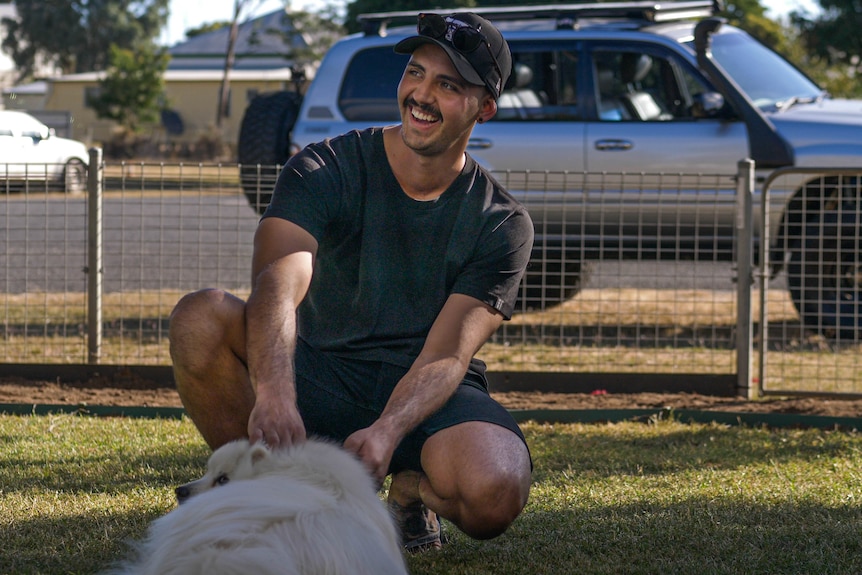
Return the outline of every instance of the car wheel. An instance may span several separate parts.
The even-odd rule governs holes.
[[[64,189],[66,193],[80,193],[86,190],[87,184],[87,167],[85,163],[78,159],[72,159],[67,162],[64,169]]]
[[[297,119],[301,98],[299,94],[285,91],[257,96],[248,106],[241,122],[238,146],[238,155],[240,166],[240,178],[243,191],[252,207],[259,213],[263,213],[270,201],[278,172],[289,156],[290,133]]]
[[[792,249],[788,269],[788,283],[792,300],[799,314],[803,326],[828,336],[844,339],[856,339],[862,327],[862,269],[859,207],[853,206],[840,210],[827,211],[805,225],[800,242]]]
[[[586,264],[577,260],[562,258],[560,250],[545,251],[539,257],[536,253],[527,268],[519,294],[519,302],[515,308],[520,311],[530,311],[543,310],[559,304],[573,297],[579,293],[587,279],[588,271]]]

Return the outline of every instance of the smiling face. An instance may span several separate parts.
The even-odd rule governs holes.
[[[488,120],[496,111],[496,103],[485,88],[466,82],[457,71],[446,53],[439,47],[432,44],[423,44],[413,52],[398,87],[398,98],[401,108],[402,127],[401,132],[404,143],[416,153],[428,156],[439,155],[453,149],[458,153],[463,153],[473,127],[477,120]]]

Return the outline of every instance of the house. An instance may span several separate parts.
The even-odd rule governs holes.
[[[223,74],[220,70],[169,70],[165,72],[165,95],[170,112],[164,116],[166,123],[159,130],[157,137],[180,143],[193,143],[214,130],[217,106]],[[70,110],[74,119],[71,137],[90,143],[103,143],[111,139],[117,127],[113,121],[98,118],[87,100],[98,93],[100,80],[105,77],[104,71],[60,76],[50,80],[45,110]],[[227,118],[223,119],[222,136],[224,141],[232,145],[237,141],[243,113],[251,100],[259,93],[289,89],[294,75],[289,67],[267,70],[233,70],[230,75],[230,93]]]
[[[169,110],[163,117],[164,122],[153,137],[176,143],[191,143],[214,133],[217,109],[224,71],[229,29],[224,28],[197,36],[170,48],[171,60],[165,75],[165,94]],[[297,75],[294,62],[286,58],[285,54],[305,47],[305,36],[295,33],[285,11],[279,10],[239,24],[235,63],[229,75],[230,85],[228,112],[220,132],[224,142],[232,146],[237,142],[243,113],[251,100],[259,93],[295,89],[299,75],[313,76],[314,67],[303,66]],[[69,111],[72,117],[71,137],[96,145],[108,141],[115,132],[116,126],[112,121],[98,119],[89,102],[99,91],[99,82],[104,76],[104,71],[57,76],[47,80],[48,87],[44,97],[44,109],[48,111]]]

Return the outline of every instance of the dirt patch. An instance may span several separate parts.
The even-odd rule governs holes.
[[[643,409],[666,408],[713,411],[802,414],[841,417],[862,417],[862,400],[811,398],[771,398],[755,401],[748,401],[741,398],[723,397],[686,393],[566,393],[507,392],[491,394],[508,409],[604,410],[617,409]],[[16,377],[0,378],[0,403],[25,404],[48,404],[165,407],[181,407],[179,396],[173,388],[128,373],[119,376],[94,378],[81,382],[71,382],[32,380]]]

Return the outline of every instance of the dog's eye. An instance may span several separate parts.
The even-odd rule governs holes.
[[[225,485],[229,482],[229,478],[227,474],[222,474],[217,477],[213,483],[213,486]]]

